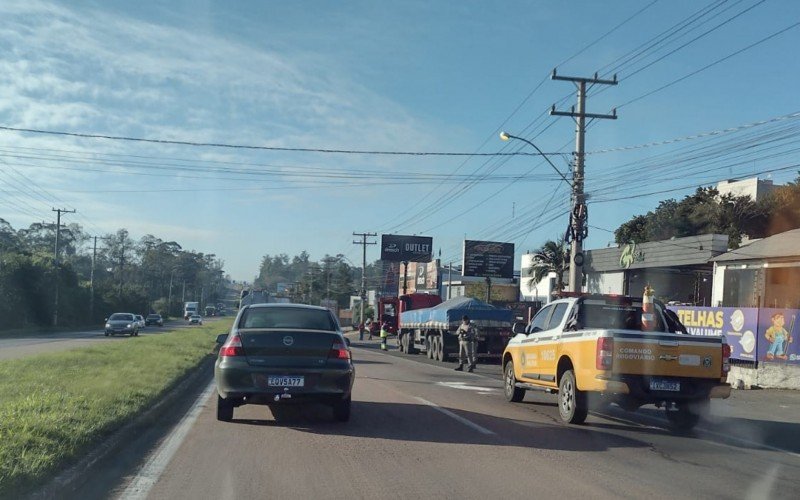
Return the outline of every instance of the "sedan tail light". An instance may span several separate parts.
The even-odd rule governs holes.
[[[225,357],[230,357],[243,356],[244,353],[241,340],[238,335],[232,335],[223,345],[220,349],[220,356]]]
[[[349,360],[351,359],[351,354],[345,343],[341,342],[337,340],[333,344],[330,351],[328,358],[330,359]]]

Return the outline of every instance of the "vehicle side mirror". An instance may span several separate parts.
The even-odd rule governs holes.
[[[526,326],[525,323],[521,322],[514,322],[512,326],[512,330],[515,335],[520,334],[524,334]]]
[[[228,337],[228,334],[226,333],[222,333],[217,336],[216,341],[217,344],[221,345],[225,343]]]
[[[345,337],[345,342],[348,347],[352,346],[351,345],[351,340],[349,338]]]

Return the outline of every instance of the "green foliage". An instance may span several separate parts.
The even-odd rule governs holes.
[[[200,301],[202,297],[206,303],[214,304],[225,295],[223,264],[215,255],[183,250],[178,243],[146,235],[137,242],[123,229],[99,239],[94,267],[94,294],[93,315],[91,286],[93,243],[78,224],[71,224],[61,231],[59,276],[59,326],[80,326],[99,323],[112,312],[125,311],[146,315],[159,303],[159,313],[180,316],[184,291],[186,301]],[[38,223],[16,231],[6,220],[0,220],[0,330],[52,325],[56,277],[53,252],[56,231],[50,226]],[[172,307],[167,308],[171,284]]]
[[[343,255],[331,256],[327,255],[319,262],[312,262],[308,253],[304,251],[291,258],[287,254],[265,255],[262,259],[258,276],[254,282],[254,287],[276,293],[278,283],[285,283],[291,286],[289,294],[293,301],[319,305],[321,299],[330,298],[336,300],[341,308],[348,307],[350,295],[357,295],[360,287],[361,269],[350,266]],[[373,270],[378,266],[372,265]]]
[[[68,463],[75,460],[129,420],[133,416],[150,407],[177,380],[192,370],[210,354],[217,333],[230,326],[229,321],[150,336],[121,338],[114,342],[105,342],[85,348],[0,362],[0,498],[19,497],[26,489],[40,485],[52,474]]]
[[[698,188],[694,194],[686,196],[681,202],[671,199],[660,202],[656,209],[644,215],[636,215],[622,225],[614,232],[616,244],[625,244],[632,241],[641,242],[665,240],[674,237],[682,237],[713,233],[728,235],[730,248],[738,248],[743,236],[758,237],[766,236],[767,221],[771,218],[773,211],[769,204],[753,202],[749,197],[727,195],[720,197],[716,188]],[[800,218],[797,227],[800,227]]]
[[[564,289],[564,274],[568,268],[568,252],[564,239],[559,239],[555,241],[551,240],[546,242],[538,249],[534,253],[532,275],[533,282],[538,283],[543,279],[551,272],[556,272],[556,287],[559,292]]]

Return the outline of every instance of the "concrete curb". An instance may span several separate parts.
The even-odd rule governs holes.
[[[75,491],[91,479],[97,466],[122,450],[129,442],[134,440],[150,423],[159,419],[166,414],[189,392],[194,388],[207,385],[203,381],[213,374],[213,366],[216,356],[210,353],[192,370],[172,384],[155,404],[112,433],[85,456],[76,463],[59,473],[43,487],[28,494],[28,498],[36,499],[71,498]]]

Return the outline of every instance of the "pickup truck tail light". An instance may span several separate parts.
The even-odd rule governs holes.
[[[730,369],[731,346],[726,343],[722,343],[722,359],[721,376],[726,377]]]
[[[330,359],[349,360],[351,357],[350,351],[345,344],[337,340],[333,344],[330,352],[328,358]]]
[[[225,343],[220,349],[220,356],[225,357],[230,357],[243,356],[244,353],[241,340],[238,335],[232,335]]]
[[[613,353],[614,341],[612,337],[601,337],[597,339],[596,354],[596,369],[601,370],[611,370],[613,366]]]

